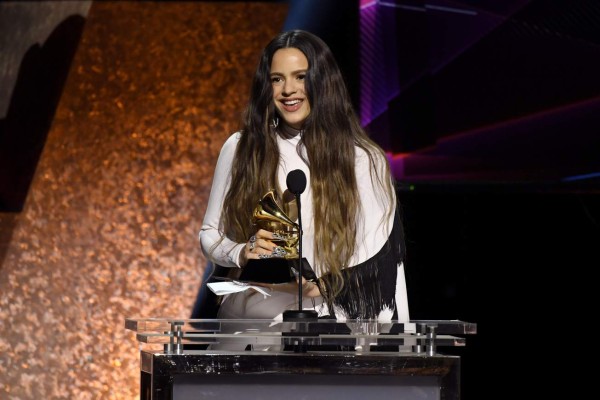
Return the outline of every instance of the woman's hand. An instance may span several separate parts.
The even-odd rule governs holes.
[[[275,244],[272,240],[277,239],[277,234],[261,229],[259,229],[254,235],[250,237],[243,250],[240,254],[240,265],[245,266],[250,259],[262,259],[276,257],[280,258],[285,257],[286,253],[285,249]]]

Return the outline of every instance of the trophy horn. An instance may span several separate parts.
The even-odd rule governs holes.
[[[258,203],[253,213],[253,219],[254,223],[260,226],[262,221],[266,223],[267,226],[271,226],[270,222],[282,224],[295,230],[298,230],[298,224],[293,221],[282,209],[279,205],[275,196],[275,192],[272,190],[264,194],[263,198]]]

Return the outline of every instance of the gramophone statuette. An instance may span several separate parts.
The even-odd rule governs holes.
[[[254,225],[258,228],[273,232],[277,236],[281,238],[272,240],[277,245],[283,247],[286,251],[285,259],[298,259],[298,254],[299,226],[288,214],[294,214],[293,208],[296,207],[295,200],[287,203],[288,213],[284,212],[284,208],[279,203],[275,190],[269,190],[258,203],[254,210],[252,219]]]

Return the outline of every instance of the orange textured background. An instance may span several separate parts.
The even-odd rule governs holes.
[[[0,272],[0,399],[133,399],[139,396],[139,353],[134,334],[123,329],[126,317],[189,317],[205,264],[197,241],[218,152],[225,139],[238,127],[239,117],[248,95],[250,82],[261,49],[283,25],[287,10],[285,3],[229,2],[95,2],[90,10],[81,41],[22,213],[1,216],[2,222],[13,231]]]

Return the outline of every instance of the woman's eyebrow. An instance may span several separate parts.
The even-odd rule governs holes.
[[[296,70],[291,72],[291,75],[295,75],[300,73],[304,73],[307,72],[307,69],[299,69],[301,70]],[[275,75],[284,76],[284,74],[276,71],[277,72],[271,72],[270,75],[273,76]]]

